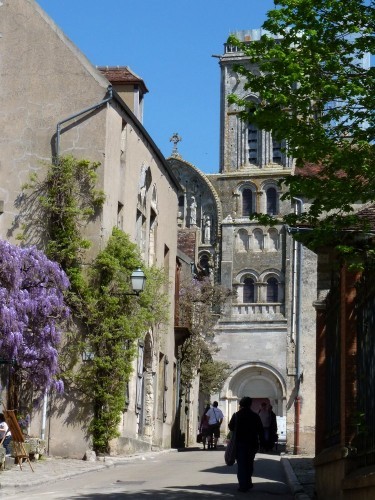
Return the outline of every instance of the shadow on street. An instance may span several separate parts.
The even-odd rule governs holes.
[[[161,490],[127,491],[123,489],[123,483],[118,492],[102,493],[92,493],[66,497],[72,500],[119,500],[125,498],[141,499],[170,500],[188,500],[197,499],[206,500],[216,498],[245,498],[249,497],[269,499],[270,498],[286,498],[291,499],[292,497],[288,495],[284,488],[271,492],[269,488],[269,484],[265,482],[256,483],[256,487],[246,495],[237,491],[238,486],[237,482],[225,484],[214,484],[206,485],[206,484],[186,486],[182,487],[178,486],[171,486]]]

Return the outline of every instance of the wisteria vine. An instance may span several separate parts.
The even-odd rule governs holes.
[[[58,264],[48,259],[44,253],[34,247],[22,248],[0,240],[0,356],[4,362],[9,363],[13,368],[22,370],[35,389],[43,390],[53,386],[59,391],[63,391],[63,382],[57,379],[59,370],[57,349],[61,338],[61,327],[69,315],[69,310],[64,301],[64,292],[69,286],[69,281],[65,273]]]

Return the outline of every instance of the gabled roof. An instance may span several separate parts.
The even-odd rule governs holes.
[[[143,94],[147,93],[148,90],[143,80],[137,75],[127,66],[98,66],[97,69],[108,79],[110,83],[115,84],[135,84],[139,85]]]

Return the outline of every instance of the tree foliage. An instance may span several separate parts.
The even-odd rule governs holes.
[[[209,395],[220,392],[224,384],[232,369],[230,364],[222,361],[211,359],[213,358],[209,356],[206,360],[202,360],[200,367],[200,392],[204,394],[209,394]]]
[[[225,304],[233,292],[219,285],[212,283],[209,277],[201,279],[184,279],[180,290],[179,303],[180,324],[188,326],[191,334],[180,348],[179,356],[181,367],[181,382],[183,386],[188,386],[196,375],[198,370],[201,370],[201,385],[215,389],[216,382],[212,383],[209,380],[209,376],[205,381],[205,374],[209,374],[209,370],[202,370],[203,365],[209,363],[214,363],[220,373],[223,373],[224,365],[216,364],[213,360],[213,355],[219,350],[215,341],[215,327]]]
[[[33,247],[22,248],[0,240],[0,351],[2,359],[12,365],[13,371],[17,372],[17,378],[33,385],[34,393],[43,393],[45,389],[52,387],[62,391],[63,385],[57,378],[59,374],[58,349],[61,337],[61,329],[69,315],[69,311],[64,300],[64,293],[69,285],[68,278],[59,265],[49,260],[45,254]]]
[[[279,140],[286,139],[288,154],[296,158],[296,174],[283,179],[287,192],[284,198],[303,197],[312,201],[311,207],[300,215],[288,214],[283,221],[290,224],[304,223],[316,228],[319,241],[336,229],[354,224],[355,218],[351,217],[352,205],[360,200],[364,203],[373,201],[375,189],[374,138],[374,68],[366,69],[362,63],[364,53],[375,53],[374,25],[375,17],[373,4],[362,0],[275,0],[275,9],[269,11],[263,27],[266,31],[260,41],[241,43],[232,35],[227,42],[237,46],[246,57],[246,63],[234,66],[235,71],[246,77],[246,89],[260,97],[256,105],[247,99],[232,95],[229,101],[240,109],[243,118],[272,133]],[[271,218],[261,217],[264,223],[272,223]]]

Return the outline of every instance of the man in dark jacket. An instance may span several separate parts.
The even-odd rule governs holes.
[[[245,492],[253,487],[252,478],[254,462],[255,456],[260,446],[264,447],[264,432],[261,420],[258,414],[251,410],[252,399],[249,397],[243,397],[240,402],[240,409],[232,417],[229,423],[229,428],[232,432],[236,430],[236,446],[237,474],[239,485],[238,491]]]

